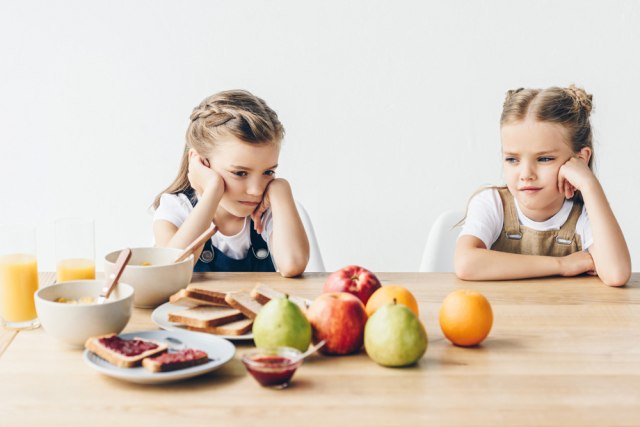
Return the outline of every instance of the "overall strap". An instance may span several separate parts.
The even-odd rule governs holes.
[[[573,205],[568,218],[559,230],[556,239],[556,243],[564,245],[569,245],[573,242],[575,234],[577,222],[582,212],[583,204],[579,202],[574,201]]]
[[[503,229],[507,238],[511,240],[520,240],[522,237],[520,226],[514,199],[507,188],[497,188],[502,201],[504,214],[504,222]]]
[[[250,222],[250,229],[251,249],[254,257],[260,260],[266,259],[270,255],[267,243],[258,232],[254,229],[254,222],[252,219]]]

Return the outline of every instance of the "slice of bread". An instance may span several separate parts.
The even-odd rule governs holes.
[[[194,308],[183,309],[173,312],[169,312],[168,319],[170,322],[177,323],[187,326],[202,328],[220,325],[244,319],[244,315],[238,310],[230,307],[206,306],[192,307]]]
[[[144,358],[160,354],[167,351],[168,345],[164,343],[146,339],[136,338],[129,340],[122,339],[115,334],[111,334],[103,336],[91,337],[85,343],[85,348],[114,365],[123,368],[131,368],[140,365]],[[123,353],[115,349],[123,348],[128,351]],[[128,355],[127,352],[138,353]]]
[[[207,298],[208,301],[216,303],[220,305],[228,305],[225,300],[226,293],[216,290],[210,285],[200,285],[196,283],[192,283],[187,286],[186,290],[200,294],[198,298]]]
[[[250,294],[252,298],[253,298],[261,304],[264,305],[272,299],[277,298],[283,298],[287,296],[289,300],[297,305],[304,310],[306,310],[308,305],[308,301],[301,297],[289,295],[275,289],[259,283],[252,290]]]
[[[169,351],[158,356],[145,358],[142,362],[143,367],[152,372],[163,372],[177,370],[198,365],[203,364],[208,362],[208,355],[204,351],[193,349],[184,349],[177,352],[169,353]]]
[[[169,301],[172,304],[190,307],[203,306],[220,306],[229,307],[225,300],[224,302],[224,297],[215,297],[211,295],[188,289],[182,289],[170,297]]]
[[[222,325],[210,327],[202,328],[187,326],[188,329],[193,331],[209,333],[219,335],[234,336],[238,336],[246,334],[250,332],[252,327],[253,321],[250,319],[245,318],[245,319]]]
[[[245,291],[236,291],[227,293],[225,300],[230,306],[239,310],[247,317],[252,320],[255,320],[257,313],[262,309],[263,305],[257,301],[251,296],[249,292]]]

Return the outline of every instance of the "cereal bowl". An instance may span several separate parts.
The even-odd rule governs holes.
[[[180,249],[152,247],[146,248],[131,248],[132,255],[130,260],[123,272],[120,280],[132,286],[135,290],[133,303],[136,307],[147,308],[153,308],[167,301],[171,295],[184,288],[191,282],[193,270],[193,254],[185,260],[177,263],[173,263],[183,251]],[[104,266],[105,277],[109,277],[115,270],[115,263],[121,251],[115,251],[105,255]]]
[[[120,282],[114,289],[104,304],[97,304],[98,297],[105,283],[103,280],[79,280],[60,283],[41,288],[35,294],[35,302],[37,314],[42,326],[46,332],[65,344],[76,347],[82,347],[89,337],[113,333],[119,333],[124,329],[131,317],[134,290],[130,285]]]

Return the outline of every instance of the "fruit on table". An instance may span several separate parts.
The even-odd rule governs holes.
[[[381,307],[369,318],[365,330],[365,348],[368,355],[379,364],[384,366],[395,367],[407,366],[415,363],[423,356],[427,349],[428,339],[425,328],[413,311],[406,306],[392,302]]]
[[[374,273],[362,267],[355,265],[350,265],[334,272],[328,276],[323,288],[323,292],[345,292],[350,293],[356,296],[365,304],[373,293],[381,287],[380,282]]]
[[[325,339],[326,343],[319,351],[325,354],[336,355],[350,354],[359,351],[362,347],[364,339],[364,330],[367,319],[365,308],[362,302],[355,296],[349,293],[341,292],[325,293],[316,298],[307,310],[307,316],[312,326],[313,336],[313,342],[317,343]]]
[[[395,300],[397,304],[402,304],[406,306],[417,316],[419,316],[419,309],[417,301],[411,292],[407,289],[398,285],[384,285],[372,295],[366,304],[366,311],[368,316],[371,317],[377,309],[387,304],[391,303]]]
[[[443,302],[439,314],[439,320],[441,328],[446,338],[450,340],[453,344],[460,346],[473,346],[482,342],[488,335],[491,329],[493,322],[493,315],[491,306],[488,300],[481,293],[471,290],[456,290],[448,295]]]
[[[270,301],[261,309],[256,318],[253,325],[254,342],[258,348],[273,348],[282,346],[295,348],[301,351],[305,351],[308,347],[311,341],[312,332],[310,324],[305,315],[298,306],[286,298],[275,298]]]

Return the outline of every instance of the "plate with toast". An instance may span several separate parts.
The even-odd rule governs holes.
[[[190,378],[208,373],[229,362],[235,356],[235,346],[227,340],[214,336],[177,331],[142,331],[117,335],[113,334],[99,337],[93,337],[87,340],[83,357],[86,364],[101,373],[119,379],[142,384],[154,384],[171,382]]]
[[[227,292],[221,292],[217,290],[210,284],[199,284],[195,283],[171,296],[170,301],[156,308],[152,314],[152,321],[165,330],[174,331],[190,331],[206,333],[231,340],[249,340],[253,338],[252,330],[253,322],[261,308],[271,299],[286,296],[282,292],[258,283],[250,290],[242,290]],[[290,300],[304,308],[311,302],[301,297],[289,296]]]

